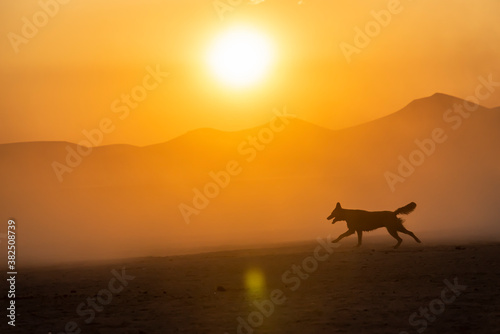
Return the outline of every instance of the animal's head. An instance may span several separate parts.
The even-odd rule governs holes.
[[[344,211],[340,203],[337,203],[335,208],[332,212],[327,218],[328,220],[332,220],[332,224],[336,223],[335,222],[344,220],[343,213],[344,215]]]

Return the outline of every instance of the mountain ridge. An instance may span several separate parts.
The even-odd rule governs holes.
[[[455,103],[464,103],[466,100],[444,93],[437,92],[432,95],[415,99],[410,102],[404,107],[387,115],[362,123],[340,129],[332,129],[298,118],[289,118],[293,123],[300,123],[310,128],[314,128],[325,133],[336,134],[358,128],[372,125],[372,123],[396,116],[400,117],[404,112],[408,112],[412,109],[424,103],[432,103],[439,102],[440,105],[451,106]],[[189,138],[193,137],[197,138],[209,135],[235,135],[255,131],[267,126],[268,123],[264,123],[250,128],[230,131],[207,127],[198,128],[190,130],[180,135],[169,140],[152,144],[142,146],[124,143],[99,145],[91,148],[97,148],[125,146],[139,148],[148,148],[156,146],[164,145],[182,138]],[[0,144],[0,146],[7,145],[44,143],[46,144],[51,143],[75,145],[80,145],[77,143],[66,141],[42,141],[9,142]],[[491,110],[500,109],[500,106],[491,108],[487,108],[483,106],[479,105],[480,109],[486,109]]]

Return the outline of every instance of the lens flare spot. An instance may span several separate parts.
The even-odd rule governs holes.
[[[248,270],[245,275],[245,286],[247,290],[248,293],[259,296],[263,295],[264,291],[265,291],[266,285],[265,277],[261,270],[254,268],[249,270]]]

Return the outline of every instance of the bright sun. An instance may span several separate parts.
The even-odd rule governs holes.
[[[233,28],[217,38],[209,50],[208,59],[209,66],[211,70],[219,80],[233,87],[247,87],[260,81],[267,74],[273,58],[273,49],[270,43],[265,36],[257,31],[247,28]]]

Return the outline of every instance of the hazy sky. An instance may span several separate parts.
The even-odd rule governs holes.
[[[211,0],[85,0],[73,0],[63,4],[50,0],[2,1],[0,8],[0,80],[2,96],[0,100],[0,143],[39,140],[62,140],[76,142],[82,139],[82,131],[96,129],[104,118],[112,119],[115,128],[104,136],[102,144],[125,143],[144,145],[165,141],[195,128],[212,127],[224,130],[236,130],[263,124],[272,117],[272,108],[284,106],[304,120],[333,129],[365,122],[396,111],[414,99],[442,92],[464,98],[474,93],[478,77],[491,75],[500,82],[500,2],[496,0],[405,0],[399,1],[316,0],[288,1],[268,0],[255,5],[244,2],[225,12],[222,21]],[[251,89],[235,90],[221,84],[209,73],[206,63],[207,50],[218,35],[236,25],[252,26],[271,40],[276,51],[276,60],[265,80]],[[155,88],[147,92],[147,97],[127,112],[113,113],[112,103],[144,81],[148,69],[170,73]],[[500,92],[481,104],[490,107],[500,105]],[[357,29],[370,29],[369,41],[358,36]],[[41,14],[42,6],[49,14]],[[344,50],[352,50],[347,58]]]

